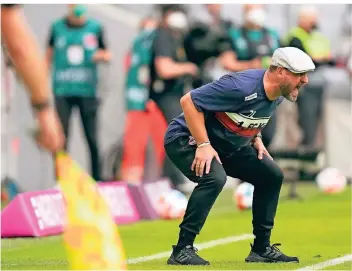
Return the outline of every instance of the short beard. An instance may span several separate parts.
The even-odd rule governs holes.
[[[291,96],[290,85],[288,84],[280,84],[279,86],[281,93],[281,95],[289,101],[291,102],[295,102],[295,98],[294,100]]]

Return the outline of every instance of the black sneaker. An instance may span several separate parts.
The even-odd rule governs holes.
[[[190,245],[188,245],[182,249],[176,254],[175,253],[175,247],[177,246],[173,246],[173,252],[167,262],[168,265],[210,265],[210,263],[199,256],[198,257],[197,252],[198,250],[194,247]]]
[[[282,253],[282,252],[276,247],[282,245],[280,244],[273,244],[272,246],[266,247],[266,251],[261,253],[253,251],[253,247],[251,243],[251,251],[247,258],[246,257],[245,262],[254,262],[271,263],[288,262],[292,262],[299,263],[299,258],[295,257],[288,256]]]

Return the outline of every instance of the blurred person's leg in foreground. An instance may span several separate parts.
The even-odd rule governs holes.
[[[49,75],[44,57],[41,53],[37,42],[22,13],[20,6],[15,4],[1,4],[1,31],[3,42],[9,54],[18,74],[20,75],[24,82],[30,95],[30,101],[35,114],[35,117],[38,122],[38,132],[36,139],[40,146],[53,153],[58,151],[64,146],[64,135],[56,113],[50,102],[50,97],[52,94],[52,90],[49,86]]]

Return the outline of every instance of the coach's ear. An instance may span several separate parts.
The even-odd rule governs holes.
[[[285,68],[281,67],[277,67],[276,71],[277,75],[281,77],[284,76],[285,72]]]

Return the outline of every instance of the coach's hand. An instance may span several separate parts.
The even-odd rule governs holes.
[[[213,160],[214,156],[220,164],[222,164],[219,157],[217,152],[215,151],[211,145],[204,145],[206,146],[199,147],[196,149],[195,158],[192,164],[191,170],[194,171],[194,168],[196,172],[196,176],[202,177],[204,172],[204,168],[206,173],[207,175],[210,171],[212,159]]]
[[[256,137],[253,141],[253,145],[256,150],[257,148],[258,154],[258,159],[262,160],[263,159],[263,155],[267,155],[272,161],[273,159],[267,150],[263,143],[261,138],[260,137]]]

